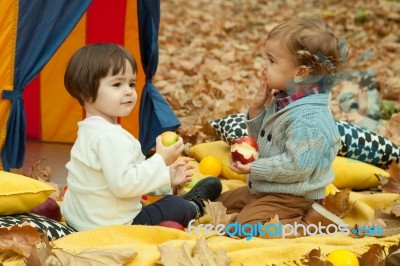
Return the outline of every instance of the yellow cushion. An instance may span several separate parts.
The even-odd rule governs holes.
[[[230,152],[230,145],[222,141],[214,141],[216,142],[211,142],[198,144],[191,147],[189,151],[189,155],[196,159],[197,161],[201,161],[201,159],[207,156],[214,156],[219,159],[222,163],[222,168],[221,177],[228,179],[246,180],[246,175],[236,173],[229,168],[231,155]]]
[[[1,171],[0,172],[0,215],[5,215],[21,213],[27,212],[31,209],[39,205],[45,201],[55,190],[53,187],[45,183],[22,175]]]
[[[332,166],[335,173],[335,178],[333,183],[336,187],[340,189],[347,188],[351,188],[357,190],[361,190],[370,188],[378,186],[380,184],[379,180],[375,175],[381,175],[385,177],[389,177],[390,176],[388,172],[382,169],[371,164],[348,158],[337,156],[333,162]]]

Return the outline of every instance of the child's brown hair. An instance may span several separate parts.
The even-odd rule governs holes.
[[[98,89],[100,84],[100,80],[108,75],[111,70],[111,75],[116,75],[122,70],[123,74],[125,72],[126,64],[126,59],[132,65],[132,69],[136,74],[137,70],[136,62],[134,58],[127,49],[117,44],[111,43],[98,43],[87,45],[81,48],[73,55],[68,64],[64,77],[64,85],[71,96],[78,100],[81,106],[83,106],[85,101],[95,101],[97,96]]]
[[[303,65],[307,66],[309,70],[309,74],[315,76],[336,73],[343,62],[341,50],[342,50],[342,44],[328,25],[320,19],[306,17],[304,18],[294,18],[275,27],[268,33],[267,40],[274,39],[278,39],[291,51],[295,58],[295,62],[298,66]]]

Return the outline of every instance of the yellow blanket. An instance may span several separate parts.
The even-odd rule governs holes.
[[[356,255],[360,255],[367,251],[370,245],[375,243],[387,247],[400,243],[400,234],[391,236],[354,238],[347,236],[334,236],[322,235],[296,238],[292,239],[263,239],[254,237],[250,240],[242,239],[236,239],[225,236],[212,235],[207,237],[203,232],[202,236],[206,238],[207,245],[213,250],[224,249],[231,260],[229,265],[300,265],[305,255],[313,249],[320,249],[324,255],[336,249],[345,248],[353,251]],[[120,250],[133,249],[138,253],[127,265],[155,265],[160,259],[160,252],[157,246],[169,244],[179,248],[186,242],[191,249],[195,244],[199,236],[178,230],[156,226],[108,226],[92,230],[75,233],[54,241],[55,246],[68,251],[77,252],[91,248],[114,249]],[[350,192],[350,201],[353,205],[353,210],[343,219],[352,226],[356,224],[363,224],[374,218],[374,207],[383,207],[392,205],[394,201],[400,200],[400,195],[392,193],[385,193],[369,195],[355,192]],[[244,181],[232,180],[223,180],[223,189],[228,190],[244,185]],[[3,265],[21,265],[22,260],[7,263]]]
[[[302,258],[313,249],[321,248],[322,253],[328,253],[339,248],[345,248],[351,250],[358,255],[367,252],[369,245],[376,243],[386,247],[399,243],[400,235],[383,238],[368,237],[356,239],[350,237],[322,236],[304,237],[292,239],[267,239],[254,238],[250,241],[243,239],[239,240],[223,236],[215,236],[209,237],[206,241],[210,248],[215,249],[224,249],[229,257],[232,265],[296,265],[295,262],[299,265]],[[160,254],[156,245],[167,244],[175,245],[179,247],[185,242],[189,243],[189,246],[193,246],[197,240],[195,234],[189,235],[185,232],[173,229],[161,227],[139,226],[110,226],[89,231],[76,233],[60,239],[55,242],[56,245],[65,249],[78,251],[89,248],[134,248],[138,254],[128,265],[138,265],[142,266],[151,265],[155,265],[160,258]]]

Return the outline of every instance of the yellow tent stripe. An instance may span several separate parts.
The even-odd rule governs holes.
[[[3,99],[1,97],[3,90],[13,90],[13,85],[14,71],[15,55],[16,39],[18,20],[18,1],[12,0],[0,0],[0,41],[1,45],[0,50],[0,57],[2,61],[0,65],[0,151],[3,148],[6,136],[7,123],[10,112],[11,104],[10,100]],[[3,169],[0,156],[0,170]]]

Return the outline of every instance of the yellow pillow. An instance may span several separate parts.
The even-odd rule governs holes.
[[[360,161],[348,158],[337,156],[334,160],[332,164],[333,169],[335,174],[335,178],[333,183],[336,187],[340,189],[347,188],[351,188],[357,190],[370,189],[368,188],[377,187],[380,183],[379,179],[374,175],[381,175],[387,178],[390,176],[388,172],[376,166]]]
[[[197,161],[201,161],[201,159],[207,156],[214,156],[219,159],[222,163],[222,168],[221,177],[229,179],[246,180],[246,175],[236,173],[229,168],[231,155],[230,152],[230,145],[222,141],[214,141],[216,142],[211,142],[198,144],[191,147],[189,151],[189,155],[196,159]]]
[[[0,215],[7,215],[28,212],[28,211],[44,202],[55,190],[53,187],[45,183],[22,175],[1,171],[0,172]]]

